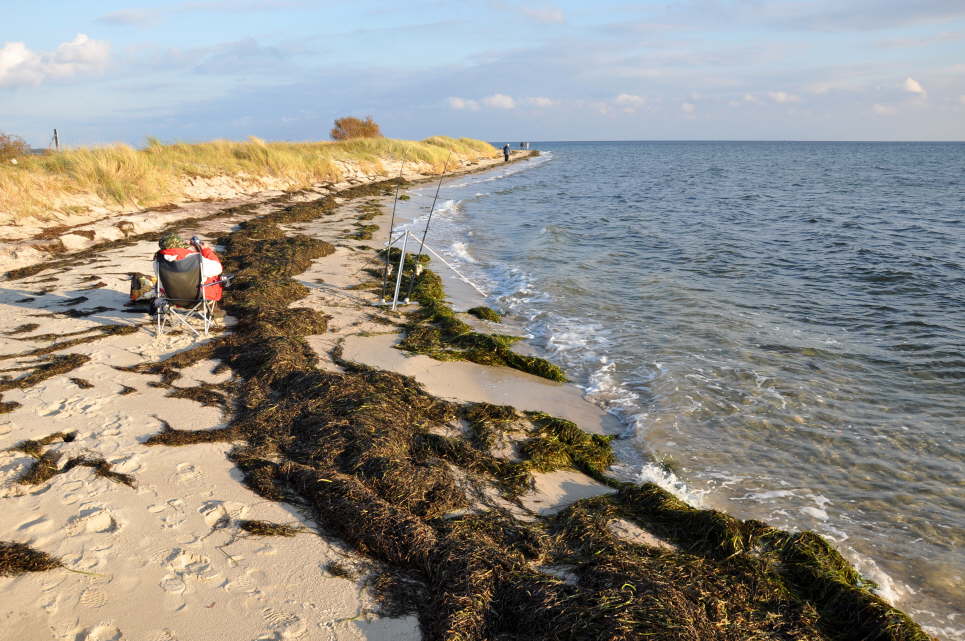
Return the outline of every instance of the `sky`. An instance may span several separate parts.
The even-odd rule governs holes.
[[[123,142],[141,146],[149,135],[166,142],[254,136],[270,140],[326,140],[335,117],[372,115],[387,136],[417,139],[439,134],[495,140],[965,140],[965,0],[665,0],[649,2],[504,0],[411,0],[404,2],[289,0],[201,0],[174,2],[127,0],[5,0],[0,25],[0,132],[20,135],[35,147],[46,147],[56,126],[65,145]]]

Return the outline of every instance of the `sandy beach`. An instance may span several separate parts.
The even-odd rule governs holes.
[[[624,607],[688,612],[691,632],[679,633],[673,623],[658,638],[742,638],[743,630],[765,630],[763,638],[819,638],[814,607],[754,590],[722,598],[711,590],[756,584],[752,569],[728,565],[755,540],[785,535],[709,511],[694,510],[651,488],[634,488],[599,473],[583,474],[576,442],[600,444],[617,429],[611,417],[582,399],[579,388],[518,371],[461,360],[439,360],[395,348],[415,321],[374,305],[380,260],[373,250],[385,235],[393,191],[386,187],[351,198],[336,195],[332,208],[313,210],[332,190],[264,194],[244,202],[206,203],[206,216],[184,207],[183,236],[198,235],[250,272],[244,246],[282,248],[266,260],[308,266],[265,285],[247,283],[229,297],[228,314],[205,343],[180,332],[157,338],[147,314],[125,308],[129,272],[148,272],[157,238],[137,235],[60,256],[49,266],[9,273],[0,292],[4,415],[0,415],[0,498],[6,511],[0,541],[23,543],[59,559],[63,567],[0,578],[4,638],[27,641],[353,639],[487,638],[490,612],[526,611],[537,630],[568,630],[561,638],[634,638],[643,619],[620,618]],[[327,453],[299,450],[298,434],[332,434],[341,428],[371,440],[376,457],[348,439],[335,467],[309,466]],[[549,544],[551,534],[569,554],[588,554],[587,569],[612,550],[666,578],[667,568],[681,568],[679,579],[640,579],[639,570],[585,570]],[[517,408],[491,443],[473,445],[471,410],[482,403]],[[859,625],[906,624],[873,597],[847,593],[866,605]],[[523,470],[528,480],[509,493],[484,465]],[[599,628],[581,637],[566,613],[591,612]],[[587,433],[538,437],[540,424],[569,425],[568,420]],[[366,400],[412,423],[371,422]],[[393,439],[402,427],[413,430],[413,453],[395,452]],[[455,310],[458,320],[486,333],[500,330]],[[460,524],[480,528],[489,518],[497,530],[482,534],[459,531]],[[291,405],[288,398],[321,399],[311,410]],[[624,510],[582,499],[618,497]],[[545,519],[575,504],[562,525]],[[405,484],[396,474],[412,475],[412,493],[397,494]],[[287,291],[282,308],[267,295]],[[623,587],[606,583],[628,571]],[[336,387],[357,385],[359,397]],[[497,583],[488,564],[501,564]],[[49,473],[34,481],[41,462]],[[539,454],[552,441],[561,449]],[[339,412],[360,397],[363,405]],[[277,424],[290,432],[266,433]]]
[[[179,448],[147,447],[143,442],[167,424],[183,430],[207,430],[225,425],[228,409],[170,396],[155,376],[119,370],[161,359],[196,344],[185,333],[156,339],[146,314],[125,309],[129,272],[149,272],[155,242],[146,240],[93,253],[74,262],[3,283],[3,369],[29,365],[37,359],[23,354],[70,336],[97,338],[51,354],[80,354],[87,360],[75,369],[27,388],[4,391],[2,401],[20,406],[0,418],[0,490],[6,513],[0,539],[22,542],[60,558],[66,568],[0,580],[6,638],[22,640],[205,639],[420,639],[416,617],[385,618],[364,587],[373,563],[332,538],[316,535],[317,524],[287,504],[267,501],[241,484],[234,464],[226,458],[230,443],[208,443]],[[332,217],[291,229],[338,244],[336,250],[296,278],[311,290],[299,304],[330,314],[329,332],[309,338],[324,367],[337,368],[328,355],[333,346],[344,341],[346,358],[413,376],[433,394],[459,401],[484,401],[561,414],[596,432],[604,429],[604,414],[581,399],[576,388],[515,371],[463,362],[443,362],[393,349],[399,333],[369,319],[375,296],[351,289],[373,257],[357,248],[375,242],[347,239],[344,231],[358,216],[350,200]],[[44,448],[65,460],[78,456],[105,459],[114,471],[134,477],[133,487],[98,476],[82,465],[35,486],[17,482],[35,459],[7,448],[27,439],[40,439],[58,431],[74,435],[68,443],[59,438]],[[534,513],[548,513],[579,498],[613,491],[572,470],[546,474],[524,501]],[[211,240],[275,203],[246,214],[217,216],[239,202],[203,205],[215,217],[183,230]],[[231,378],[214,360],[203,360],[182,371],[176,386],[221,385]],[[301,528],[296,536],[257,536],[239,528],[244,520],[270,521]],[[197,206],[165,214],[168,222],[179,214],[197,216]],[[123,335],[101,335],[104,327],[132,328]],[[387,207],[372,223],[387,225]],[[335,576],[330,565],[345,569],[347,576]],[[321,194],[299,194],[298,199],[318,198]]]

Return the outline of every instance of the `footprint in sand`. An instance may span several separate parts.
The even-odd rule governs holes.
[[[66,505],[72,505],[83,499],[92,497],[99,493],[98,491],[91,491],[91,485],[79,480],[65,481],[61,486],[62,493],[61,498],[62,502]]]
[[[160,557],[160,564],[170,571],[161,579],[160,588],[171,594],[181,594],[187,591],[189,580],[208,581],[220,576],[218,570],[213,568],[211,562],[208,557],[190,552],[181,548],[167,549],[164,555],[155,554]]]
[[[171,569],[185,575],[191,575],[201,578],[213,577],[211,563],[208,557],[190,552],[180,548],[173,548],[165,561],[166,565]]]
[[[123,634],[119,628],[109,623],[101,623],[91,628],[85,629],[78,629],[73,632],[75,641],[123,641]]]
[[[280,611],[270,608],[263,609],[263,616],[270,630],[274,632],[274,636],[264,637],[260,639],[296,639],[304,635],[307,630],[307,625],[301,618],[294,614]]]
[[[125,456],[120,456],[109,461],[113,470],[118,472],[135,475],[139,472],[143,470],[143,466],[141,462],[141,456],[136,453],[132,453]]]
[[[177,465],[174,475],[171,477],[174,482],[180,485],[185,485],[196,484],[202,481],[204,477],[203,473],[192,464],[186,463],[181,463]]]
[[[33,535],[53,529],[53,523],[48,517],[41,515],[41,516],[32,518],[24,522],[17,527],[18,531],[24,532]]]
[[[68,536],[74,536],[81,533],[94,534],[113,534],[121,528],[110,509],[100,505],[85,504],[77,515],[68,520],[64,529]]]
[[[148,511],[158,516],[161,522],[162,527],[167,528],[175,528],[180,526],[185,522],[186,518],[184,507],[185,505],[182,499],[177,498],[153,504],[147,507]]]
[[[249,508],[244,504],[230,501],[212,500],[207,500],[198,509],[207,525],[213,528],[219,523],[223,523],[225,519],[232,520],[236,520],[244,517]]]
[[[36,414],[44,417],[64,415],[65,418],[82,414],[89,414],[93,413],[103,405],[105,399],[101,398],[92,398],[80,396],[73,396],[55,403],[45,404],[39,407]]]
[[[258,594],[261,592],[258,586],[265,582],[264,574],[256,570],[250,569],[242,575],[235,577],[221,587],[226,591],[234,593]]]
[[[80,595],[78,603],[82,606],[92,608],[99,608],[104,606],[107,602],[107,595],[102,591],[93,586],[85,589]]]
[[[130,417],[119,415],[115,415],[112,419],[104,424],[104,429],[93,437],[99,441],[104,437],[115,437],[120,436],[123,432],[123,428],[129,421]]]
[[[173,594],[183,594],[187,588],[184,578],[176,574],[167,574],[160,580],[160,587],[166,592]]]

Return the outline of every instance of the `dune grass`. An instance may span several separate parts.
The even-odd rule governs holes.
[[[21,157],[18,164],[0,164],[0,217],[17,220],[30,217],[44,219],[55,213],[83,213],[92,205],[112,208],[153,207],[184,199],[187,179],[229,176],[256,183],[261,179],[281,179],[292,189],[304,188],[318,182],[338,182],[342,177],[341,162],[354,163],[367,172],[383,173],[383,161],[398,161],[405,157],[408,163],[420,163],[438,172],[442,171],[451,151],[450,170],[458,161],[474,161],[498,153],[490,144],[478,140],[435,136],[422,141],[410,141],[385,138],[364,138],[335,142],[267,142],[254,137],[244,142],[220,140],[194,144],[163,144],[152,138],[142,150],[122,144],[100,147],[77,148],[45,155]]]

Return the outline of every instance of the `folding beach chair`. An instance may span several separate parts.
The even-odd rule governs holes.
[[[203,280],[201,265],[202,254],[196,253],[175,261],[155,260],[157,281],[155,301],[152,308],[156,318],[157,336],[162,336],[166,326],[173,326],[176,322],[184,326],[198,337],[202,334],[188,322],[191,318],[199,319],[203,327],[203,332],[206,337],[212,324],[215,301],[209,300],[204,296],[205,288],[215,285],[227,286],[231,278],[224,275],[217,281],[205,284]],[[163,287],[164,294],[160,293]]]

